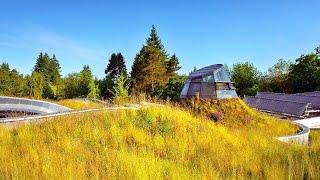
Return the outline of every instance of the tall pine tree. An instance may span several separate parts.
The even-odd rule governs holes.
[[[111,77],[114,82],[117,82],[118,78],[123,74],[125,76],[127,76],[127,71],[125,63],[124,58],[121,53],[116,53],[118,54],[113,53],[110,58],[106,69],[105,72],[106,75]]]
[[[144,92],[150,94],[154,91],[157,86],[161,86],[165,85],[168,81],[167,71],[166,66],[167,58],[168,56],[160,39],[156,32],[156,28],[152,25],[151,33],[149,37],[146,41],[146,45],[144,45],[140,51],[136,56],[133,63],[131,75],[133,92]]]
[[[54,56],[50,59],[49,64],[48,70],[49,74],[49,80],[52,84],[57,85],[61,80],[61,73],[60,75],[61,69],[58,59],[57,60],[55,54],[52,55]]]
[[[167,64],[167,75],[170,77],[176,76],[177,75],[177,71],[181,68],[179,65],[179,61],[176,55],[175,54],[171,56],[169,60],[168,59],[166,66]]]

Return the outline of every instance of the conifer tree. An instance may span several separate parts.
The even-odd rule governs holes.
[[[50,77],[49,80],[52,84],[57,85],[61,79],[61,75],[60,73],[61,69],[58,59],[57,60],[55,54],[52,55],[54,56],[50,59],[49,63],[48,72]]]
[[[152,26],[151,33],[149,37],[146,41],[146,45],[144,45],[138,54],[137,54],[133,63],[132,70],[131,74],[133,91],[136,92],[143,92],[151,94],[157,86],[165,85],[168,81],[168,77],[166,73],[166,68],[167,54],[154,26]]]
[[[34,67],[34,71],[39,73],[47,79],[49,74],[48,69],[50,65],[49,66],[50,61],[50,58],[47,53],[44,54],[41,52],[38,57],[36,61],[36,63]]]
[[[175,76],[177,75],[177,71],[181,68],[179,65],[179,61],[176,55],[175,54],[171,56],[169,60],[168,59],[166,66],[167,64],[167,75],[170,77]]]
[[[125,63],[124,58],[121,53],[116,53],[118,54],[113,53],[110,58],[106,69],[105,72],[106,75],[111,77],[114,82],[117,82],[118,78],[122,75],[128,76],[127,75],[127,71]]]

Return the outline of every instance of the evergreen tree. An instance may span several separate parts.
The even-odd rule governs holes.
[[[34,71],[40,73],[45,79],[45,81],[54,85],[57,85],[61,79],[60,69],[61,69],[59,62],[56,58],[56,57],[53,53],[53,57],[51,59],[47,53],[44,54],[41,52],[38,57],[36,61],[36,63],[34,67]]]
[[[114,82],[117,82],[118,78],[123,74],[123,75],[127,76],[127,71],[125,63],[124,58],[121,53],[116,53],[118,54],[113,53],[110,58],[106,69],[105,72],[106,75],[111,77]]]
[[[96,98],[99,94],[98,88],[95,82],[94,78],[90,69],[88,65],[86,65],[82,68],[84,69],[80,72],[81,76],[79,85],[80,95],[82,97]]]
[[[177,75],[177,71],[181,68],[179,65],[179,61],[176,55],[175,54],[171,56],[169,60],[168,59],[166,66],[167,64],[167,75],[170,77],[175,76]]]
[[[55,54],[52,55],[54,56],[50,59],[48,69],[49,76],[49,80],[52,84],[56,85],[60,83],[61,79],[61,73],[60,75],[61,68],[59,62],[56,58]]]
[[[44,54],[41,52],[38,57],[36,61],[36,63],[34,67],[34,71],[39,73],[46,79],[44,80],[48,80],[49,76],[49,70],[48,70],[50,66],[50,58],[47,53]]]
[[[115,83],[110,76],[106,76],[105,78],[99,81],[99,84],[100,96],[104,98],[105,99],[109,99],[109,100],[113,98],[113,88],[115,84]]]
[[[128,91],[129,87],[128,87],[126,82],[127,80],[126,76],[123,73],[118,79],[118,80],[115,86],[114,87],[113,91],[114,99],[116,102],[120,102],[126,98],[129,97],[129,93]]]
[[[167,60],[167,54],[161,41],[157,34],[156,30],[154,26],[152,26],[151,34],[150,35],[146,42],[146,45],[144,45],[138,54],[137,54],[133,63],[131,75],[132,79],[132,86],[134,92],[144,92],[150,94],[154,91],[157,86],[165,85],[168,81],[167,68],[166,64]]]
[[[137,55],[134,63],[132,72],[133,84],[133,88],[135,92],[143,92],[151,94],[155,89],[157,86],[161,86],[166,84],[168,82],[168,78],[166,72],[166,66],[165,57],[163,53],[158,49],[152,46],[145,46],[142,51],[142,53]]]
[[[161,52],[165,57],[167,60],[168,56],[168,55],[165,49],[163,44],[162,43],[160,38],[157,33],[157,31],[154,25],[152,25],[151,32],[149,37],[146,41],[147,46],[151,46],[161,51]]]

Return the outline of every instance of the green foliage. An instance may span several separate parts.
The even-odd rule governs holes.
[[[122,74],[118,79],[118,80],[115,86],[114,87],[113,92],[114,100],[117,102],[119,102],[129,97],[128,88],[129,90],[129,88],[126,82],[127,80],[126,75]]]
[[[172,100],[178,100],[179,98],[185,82],[187,78],[188,77],[183,75],[181,76],[175,76],[170,78],[168,83],[164,86],[157,87],[156,91],[155,89],[153,96],[157,96],[165,100],[169,99]]]
[[[150,131],[152,130],[152,126],[155,122],[155,120],[153,116],[151,115],[149,111],[144,110],[140,110],[139,109],[138,114],[136,118],[136,126],[145,130]]]
[[[292,63],[290,61],[282,60],[284,59],[279,59],[277,63],[272,67],[268,69],[268,73],[260,77],[259,87],[259,91],[282,92],[281,93],[290,91],[290,88],[288,82],[288,75],[290,71],[290,69],[289,68]]]
[[[144,45],[140,51],[136,56],[133,63],[131,75],[133,92],[136,93],[140,92],[145,93],[149,95],[155,95],[154,91],[162,87],[168,83],[170,77],[176,76],[176,71],[180,69],[179,64],[178,58],[174,55],[169,58],[169,56],[165,50],[163,45],[160,39],[154,26],[152,26],[151,32],[149,37],[146,41],[146,45]]]
[[[98,85],[95,80],[91,80],[93,81],[90,81],[89,86],[89,92],[87,96],[89,98],[98,98],[99,96],[100,91],[99,90]]]
[[[295,63],[290,66],[290,71],[288,75],[288,83],[289,83],[293,93],[298,93],[303,92],[320,90],[320,58],[319,54],[316,54],[312,53],[307,55],[302,55],[301,57],[297,59]]]
[[[35,71],[33,72],[32,72],[31,76],[26,76],[26,83],[24,88],[24,92],[27,96],[38,99],[42,98],[43,91],[45,83],[45,78],[42,76],[43,75]]]
[[[242,97],[245,95],[254,95],[257,93],[258,89],[259,71],[254,67],[252,63],[247,62],[243,63],[235,63],[230,71],[231,75],[231,79],[235,84],[237,92],[238,95]]]
[[[141,92],[150,93],[155,90],[156,86],[161,86],[166,84],[168,80],[168,78],[166,74],[166,61],[165,63],[166,58],[164,54],[161,51],[161,50],[154,47],[150,45],[148,45],[143,47],[143,48],[140,52],[136,57],[133,66],[131,75],[133,79],[133,88],[135,92]]]
[[[38,57],[36,61],[36,63],[34,67],[34,72],[41,74],[44,78],[45,83],[44,84],[44,90],[42,96],[44,98],[48,98],[53,99],[57,98],[58,93],[57,92],[57,86],[61,86],[62,81],[60,71],[61,68],[58,60],[54,54],[52,58],[51,59],[47,53],[44,54],[41,52]]]
[[[109,76],[107,76],[101,80],[99,80],[99,85],[98,85],[100,92],[100,96],[104,98],[105,99],[109,99],[110,101],[113,97],[113,88],[115,85],[115,84],[111,77]]]
[[[175,54],[171,56],[169,60],[168,60],[166,65],[167,67],[166,66],[167,70],[167,75],[170,77],[176,76],[177,75],[177,71],[182,67],[180,66],[179,65],[179,61],[176,55]]]
[[[161,119],[158,124],[160,125],[158,125],[158,129],[159,135],[160,133],[163,137],[164,136],[170,132],[173,128],[173,126],[170,120],[169,120],[165,118],[161,117],[158,119]]]
[[[43,98],[52,99],[57,99],[57,88],[55,86],[48,82],[47,82],[44,84],[42,96]]]
[[[84,66],[82,71],[79,73],[74,73],[70,74],[65,78],[64,83],[64,94],[65,98],[85,97],[92,98],[97,98],[99,95],[99,89],[97,84],[93,77],[92,73],[89,67],[90,66]]]
[[[110,77],[115,82],[117,81],[119,77],[123,74],[126,76],[127,76],[127,71],[125,63],[124,58],[121,53],[116,53],[118,54],[113,53],[110,58],[109,61],[109,62],[105,71],[105,74]]]
[[[21,96],[23,92],[23,88],[24,80],[22,75],[17,72],[17,70],[13,69],[11,70],[8,63],[2,63],[0,66],[0,95],[11,96]]]
[[[64,79],[64,87],[63,92],[64,98],[72,98],[79,97],[81,96],[81,92],[79,90],[79,86],[81,78],[81,73],[74,73],[67,75]]]

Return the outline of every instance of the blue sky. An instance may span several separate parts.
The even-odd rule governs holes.
[[[108,59],[113,52],[121,52],[124,56],[129,70],[135,56],[148,36],[152,25],[156,26],[167,51],[171,53],[176,53],[180,60],[182,67],[179,73],[189,73],[195,65],[197,68],[216,63],[221,63],[231,65],[236,62],[250,61],[262,71],[273,65],[279,58],[293,59],[303,54],[311,52],[316,46],[320,45],[320,1],[282,0],[255,1],[237,0],[206,1],[202,0],[196,1],[135,1],[113,0],[109,1],[95,0],[87,1],[81,0],[29,1],[13,0],[1,0],[0,9],[0,62],[6,62],[23,73],[30,73],[40,51],[51,53],[55,53],[61,64],[63,75],[81,70],[83,65],[88,64],[96,76],[102,78]]]

